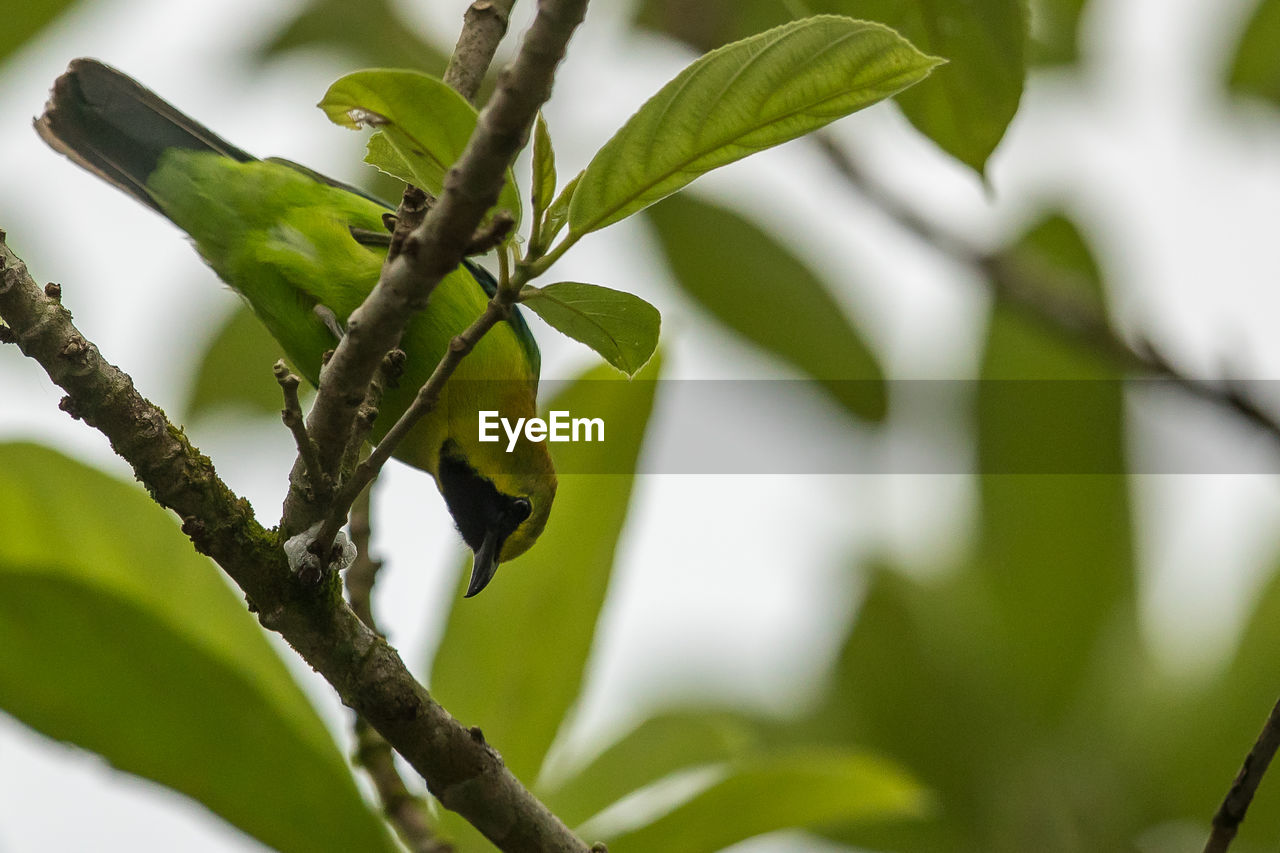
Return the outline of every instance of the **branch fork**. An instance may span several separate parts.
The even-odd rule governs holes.
[[[357,714],[409,762],[444,806],[458,811],[502,851],[590,851],[588,847],[511,775],[496,753],[442,709],[408,671],[396,651],[324,585],[307,590],[288,567],[281,543],[327,519],[332,508],[318,504],[308,489],[290,488],[280,531],[264,530],[247,502],[222,483],[210,461],[75,328],[58,289],[37,286],[0,234],[0,339],[14,343],[68,393],[61,407],[105,434],[159,504],[177,513],[198,551],[212,557],[241,588],[263,625],[280,633]],[[387,353],[396,347],[411,311],[424,305],[435,283],[460,263],[485,214],[497,198],[505,172],[549,92],[553,73],[586,7],[586,0],[543,0],[514,63],[483,113],[467,150],[450,175],[443,195],[403,240],[414,251],[391,256],[373,293],[349,320],[346,332],[325,369],[312,416],[291,428],[300,454],[290,483],[336,481],[354,433],[369,426],[375,407],[366,405],[374,378]],[[436,390],[476,338],[500,319],[511,294],[496,299],[439,363],[432,377]],[[477,69],[459,89],[472,99],[498,39],[462,39],[452,64]],[[475,20],[501,23],[486,30],[501,35],[512,0],[473,3]],[[286,422],[295,417],[287,369],[280,374]]]

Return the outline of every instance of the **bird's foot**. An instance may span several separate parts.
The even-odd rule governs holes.
[[[305,531],[290,538],[284,543],[283,548],[292,573],[303,583],[310,586],[318,585],[330,572],[342,572],[356,560],[357,548],[342,531],[338,532],[324,559],[316,553],[318,545],[316,538],[323,526],[323,522],[318,522]]]
[[[327,306],[320,304],[314,306],[313,311],[326,327],[334,336],[339,342],[345,335],[345,330],[334,311]]]

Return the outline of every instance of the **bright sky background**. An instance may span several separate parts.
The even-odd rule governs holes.
[[[1013,232],[1045,203],[1062,202],[1083,221],[1116,283],[1114,310],[1193,368],[1211,373],[1225,360],[1253,379],[1280,374],[1279,289],[1280,122],[1274,112],[1218,100],[1221,59],[1251,4],[1248,0],[1093,0],[1084,38],[1094,69],[1083,79],[1037,76],[991,170],[991,192],[908,128],[892,106],[878,106],[836,126],[903,190],[984,243]],[[974,482],[963,476],[833,477],[652,477],[639,480],[576,741],[588,747],[684,684],[782,714],[815,696],[859,590],[849,566],[858,555],[886,551],[921,573],[940,571],[968,545]],[[362,137],[334,128],[312,105],[345,67],[295,55],[258,72],[226,70],[241,49],[266,37],[298,4],[235,0],[94,0],[0,70],[0,225],[38,278],[59,281],[81,328],[159,404],[176,409],[199,348],[185,346],[192,329],[211,330],[235,303],[168,223],[50,153],[29,128],[53,80],[75,56],[91,55],[120,67],[232,141],[257,154],[279,154],[349,180],[359,171]],[[987,303],[980,289],[852,199],[813,217],[831,175],[811,150],[789,145],[699,181],[698,188],[781,230],[829,281],[850,283],[841,297],[896,377],[970,376]],[[1272,477],[1134,477],[1150,638],[1171,665],[1209,664],[1232,646],[1236,618],[1264,568],[1273,563],[1280,491]],[[179,795],[108,768],[96,757],[44,739],[0,716],[0,853],[52,850],[258,850],[258,845]],[[564,174],[574,173],[644,99],[693,57],[679,47],[628,32],[619,4],[600,1],[572,45],[547,114]],[[384,479],[377,550],[391,562],[377,592],[380,617],[410,662],[422,660],[439,627],[422,623],[448,590],[459,548],[429,477],[396,465]],[[560,276],[635,291],[661,307],[672,377],[787,377],[786,371],[727,337],[687,321],[693,310],[667,282],[641,224],[625,223],[586,240],[564,260]],[[33,364],[0,350],[0,440],[35,438],[129,478],[100,436],[56,410],[60,394]],[[276,518],[292,453],[286,430],[231,423],[204,424],[192,437],[268,522]],[[538,325],[547,376],[568,377],[592,361],[592,355]],[[348,720],[329,692],[287,649],[284,655],[339,732]],[[442,31],[455,33],[466,0],[421,4]],[[739,850],[818,850],[812,841],[774,838]]]

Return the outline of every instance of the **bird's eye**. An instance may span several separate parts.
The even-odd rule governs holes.
[[[511,516],[513,521],[518,524],[528,518],[531,513],[531,502],[526,498],[521,497],[514,500],[511,506]]]

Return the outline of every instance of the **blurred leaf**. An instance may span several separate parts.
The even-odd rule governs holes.
[[[921,817],[928,812],[929,800],[925,791],[895,764],[868,755],[848,751],[809,749],[730,764],[727,776],[655,822],[607,840],[611,851],[661,851],[665,853],[702,853],[721,849],[751,837],[785,828],[818,826],[836,823],[894,821]]]
[[[923,83],[901,94],[896,100],[912,123],[949,153],[981,173],[1016,112],[1022,92],[1028,48],[1028,15],[1025,0],[810,0],[792,5],[772,0],[642,0],[636,23],[662,30],[704,51],[786,20],[789,10],[844,15],[889,25],[922,51],[944,58],[948,63]],[[1076,0],[1044,0],[1046,14],[1052,13],[1052,22],[1064,21]]]
[[[184,410],[188,419],[225,409],[238,409],[257,414],[278,416],[283,404],[280,387],[271,372],[272,364],[284,357],[283,350],[248,307],[241,303],[220,329],[204,352]]]
[[[521,294],[521,302],[555,329],[593,349],[615,367],[633,377],[655,352],[658,342],[661,317],[657,309],[641,298],[632,294],[595,285],[573,282],[562,282],[539,288],[527,287]]]
[[[727,209],[681,194],[651,208],[648,213],[675,277],[682,290],[734,331],[817,380],[847,410],[859,418],[880,419],[885,416],[886,398],[880,367],[825,285],[802,260],[765,231]]]
[[[1004,697],[998,650],[993,641],[991,605],[975,587],[972,575],[961,575],[926,587],[886,569],[875,573],[832,676],[827,696],[813,717],[797,726],[797,738],[815,737],[877,750],[899,761],[938,797],[939,809],[934,821],[880,828],[846,827],[834,836],[851,845],[873,849],[950,850],[984,849],[973,836],[981,801],[1002,761],[1010,756],[1009,744],[1023,740],[1025,727]]]
[[[855,10],[858,16],[888,24],[925,51],[948,59],[948,64],[920,86],[904,93],[896,100],[912,123],[945,151],[981,173],[1017,111],[1024,83],[1029,21],[1025,0],[813,0],[814,9],[835,12]]]
[[[45,27],[61,14],[75,5],[75,0],[30,0],[30,2],[7,4],[0,29],[0,63],[37,36]]]
[[[926,77],[939,60],[923,55],[894,32],[882,26],[833,16],[822,16],[797,21],[728,46],[697,59],[644,104],[596,154],[583,175],[569,210],[570,233],[585,234],[619,221],[683,187],[700,175],[760,150],[793,139],[894,94]]]
[[[1098,651],[1102,628],[1119,617],[1134,620],[1134,558],[1125,457],[1124,404],[1119,372],[1100,358],[1085,353],[1007,307],[998,304],[991,325],[978,393],[978,453],[981,470],[983,521],[978,566],[997,599],[1005,644],[1027,697],[1046,714],[1060,714],[1068,697],[1075,693]],[[1054,215],[1030,231],[1012,251],[1027,263],[1040,263],[1079,284],[1079,299],[1101,306],[1101,281],[1083,240],[1066,219]]]
[[[266,58],[298,50],[336,50],[354,59],[356,64],[373,64],[384,67],[414,68],[436,76],[443,74],[448,55],[413,34],[413,29],[394,10],[388,0],[364,0],[358,4],[345,0],[311,0],[288,25],[258,47],[259,58]]]
[[[284,851],[395,850],[382,821],[365,805],[332,738],[238,596],[205,558],[197,554],[172,520],[137,487],[125,485],[47,449],[31,444],[0,445],[0,688],[0,707],[42,733],[99,753],[118,768],[156,781],[194,798],[268,846]]]
[[[1151,824],[1146,788],[1159,784],[1135,759],[1136,734],[1116,734],[1119,720],[1131,713],[1145,725],[1171,707],[1145,703],[1134,588],[1135,574],[1121,389],[1116,371],[1001,303],[992,318],[977,399],[981,503],[979,539],[973,557],[947,578],[921,585],[886,571],[876,574],[835,672],[823,708],[801,732],[827,731],[830,739],[880,751],[901,761],[940,799],[939,819],[924,824],[840,832],[839,840],[875,849],[1091,852],[1126,848]],[[1101,283],[1085,243],[1066,219],[1048,217],[1008,251],[1007,261],[1059,272],[1060,297],[1102,309]],[[1048,474],[1054,464],[1106,473]]]
[[[477,122],[477,112],[465,98],[436,78],[412,70],[371,69],[346,74],[331,85],[319,105],[332,122],[348,128],[373,127],[386,143],[370,141],[366,160],[386,172],[436,195],[442,192],[444,174],[462,154]],[[509,210],[519,224],[521,202],[512,173],[509,168],[496,208]],[[396,156],[385,156],[388,145]]]
[[[1079,56],[1079,34],[1080,22],[1087,0],[1031,0],[1031,31],[1033,39],[1031,57],[1035,63],[1049,65],[1064,65],[1077,63]]]
[[[524,556],[502,566],[498,579],[478,598],[461,600],[461,587],[431,669],[431,692],[462,722],[480,726],[517,777],[531,784],[569,708],[578,696],[599,613],[607,589],[617,543],[627,516],[634,475],[629,474],[561,474],[552,517],[537,545]],[[653,382],[627,383],[604,365],[587,372],[547,406],[603,418],[609,429],[607,442],[550,445],[559,471],[634,471],[652,405]],[[641,379],[655,379],[660,369],[656,356],[641,374]],[[616,393],[620,382],[636,393]],[[468,565],[459,574],[464,589]]]
[[[782,24],[792,19],[786,4],[770,0],[641,0],[636,5],[634,23],[638,26],[665,33],[684,42],[703,53]],[[804,11],[807,6],[795,7]]]
[[[1280,693],[1280,574],[1274,571],[1268,583],[1257,592],[1239,644],[1229,665],[1211,679],[1160,681],[1157,690],[1147,689],[1136,695],[1140,702],[1121,704],[1114,714],[1126,724],[1114,739],[1124,744],[1131,761],[1145,771],[1144,781],[1154,791],[1149,806],[1164,821],[1193,819],[1202,827],[1201,842],[1207,837],[1209,820],[1229,787]],[[1231,849],[1243,853],[1272,850],[1280,833],[1280,799],[1268,795],[1270,778],[1249,807],[1248,815]],[[1123,686],[1126,691],[1136,682],[1131,676]],[[1114,691],[1126,674],[1118,673]]]
[[[759,723],[735,712],[691,709],[664,712],[649,718],[616,741],[588,764],[575,772],[561,784],[543,792],[544,800],[555,813],[570,826],[576,826],[625,796],[681,770],[743,757],[760,741]]]
[[[1280,105],[1280,0],[1260,0],[1238,44],[1228,79],[1228,88],[1234,93],[1261,98],[1276,105]]]
[[[533,173],[531,192],[532,216],[535,222],[540,222],[546,209],[554,199],[557,181],[555,153],[543,113],[539,112],[536,117],[533,135],[532,167]]]

